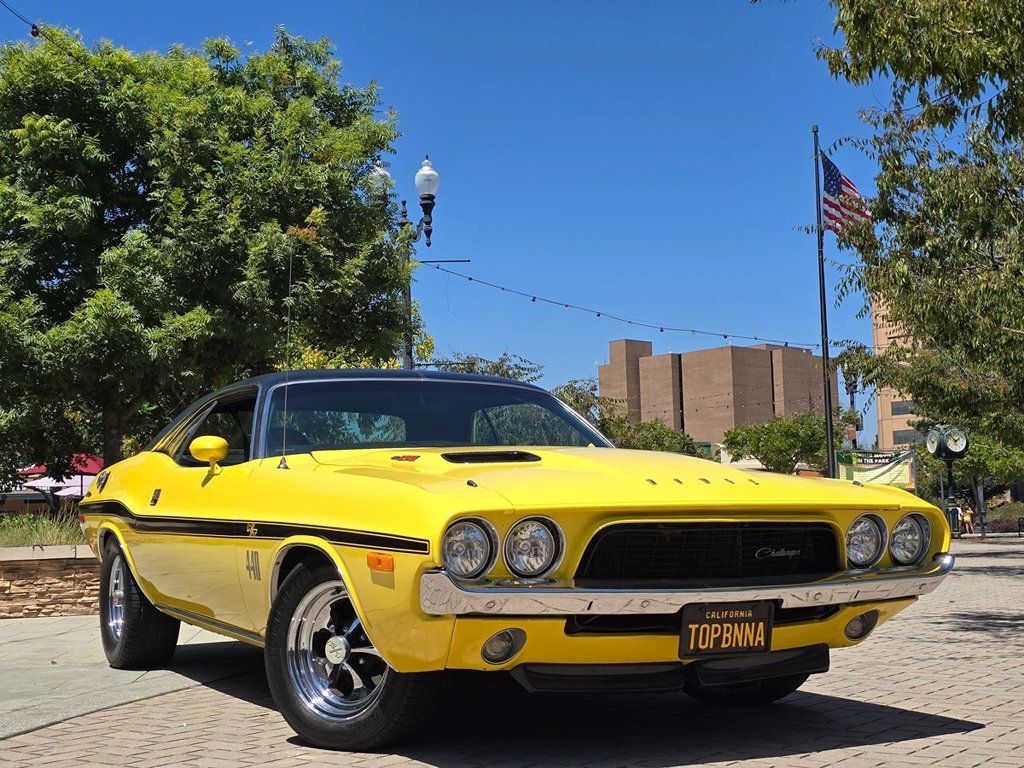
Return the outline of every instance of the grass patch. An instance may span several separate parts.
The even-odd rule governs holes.
[[[81,544],[85,542],[76,517],[64,515],[53,517],[35,514],[0,515],[0,547],[16,547],[38,545],[56,545]]]

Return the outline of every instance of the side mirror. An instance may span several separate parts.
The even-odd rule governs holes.
[[[218,462],[222,461],[227,457],[229,450],[228,442],[220,436],[198,436],[189,444],[189,452],[196,461],[209,463],[211,471],[216,470]]]

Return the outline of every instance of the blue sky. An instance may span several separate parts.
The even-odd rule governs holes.
[[[832,13],[824,0],[680,2],[381,2],[269,2],[81,3],[68,0],[11,0],[26,16],[77,29],[88,43],[104,37],[132,49],[164,49],[176,42],[195,47],[204,37],[222,36],[263,49],[280,23],[297,34],[331,37],[345,66],[344,77],[357,84],[377,80],[385,103],[398,111],[402,135],[390,166],[399,192],[415,200],[412,177],[426,151],[442,177],[435,213],[434,246],[422,258],[473,260],[455,268],[510,287],[657,323],[808,341],[819,338],[815,240],[797,229],[814,221],[814,196],[810,125],[819,123],[825,145],[844,135],[866,135],[857,112],[885,97],[884,88],[854,88],[832,80],[814,54],[814,39],[832,40]],[[423,268],[414,289],[441,357],[455,350],[493,357],[507,350],[544,364],[546,385],[595,374],[611,338],[650,338],[658,352],[698,349],[722,343],[686,334],[653,333],[515,297]],[[832,337],[870,340],[870,324],[856,316],[860,301],[829,309]],[[866,192],[873,192],[871,161],[846,148],[832,158]],[[0,37],[25,39],[24,25],[0,13]],[[874,433],[873,407],[868,415],[868,441]],[[827,235],[826,254],[836,255],[832,235]]]

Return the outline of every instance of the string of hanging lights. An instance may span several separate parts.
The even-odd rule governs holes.
[[[661,332],[685,333],[693,336],[716,337],[728,342],[734,340],[776,344],[781,346],[811,349],[820,349],[820,343],[807,342],[761,336],[683,327],[637,319],[556,299],[548,298],[535,293],[523,291],[502,285],[435,264],[426,263],[422,265],[459,278],[468,282],[492,288],[501,292],[529,299],[531,303],[542,303],[589,314],[597,318],[603,318],[629,326],[654,330]]]
[[[66,52],[69,56],[73,53],[61,40],[47,32],[45,25],[32,21],[5,0],[0,0],[0,7],[4,8],[8,13],[16,18],[27,26],[28,26],[30,35],[35,38],[41,37]]]

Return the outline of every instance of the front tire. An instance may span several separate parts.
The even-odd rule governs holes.
[[[100,587],[100,623],[102,644],[110,667],[118,669],[151,669],[164,665],[175,653],[180,625],[179,621],[158,611],[142,592],[116,539],[111,537],[103,547]]]
[[[372,749],[393,742],[411,732],[428,713],[438,687],[440,673],[400,674],[386,663],[370,641],[353,606],[346,587],[333,568],[326,566],[311,567],[302,563],[291,572],[281,586],[271,608],[266,635],[265,662],[268,681],[274,701],[285,720],[303,738],[316,746],[353,751]]]
[[[733,685],[705,687],[694,681],[687,682],[683,690],[692,697],[705,704],[727,707],[752,707],[768,705],[796,691],[808,678],[810,674],[794,674]]]

